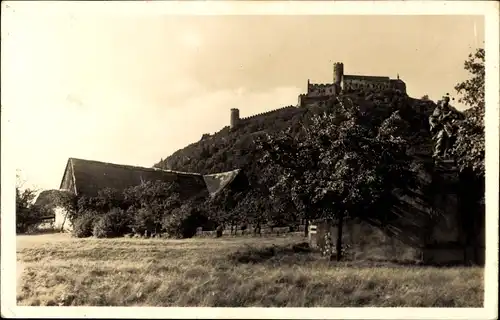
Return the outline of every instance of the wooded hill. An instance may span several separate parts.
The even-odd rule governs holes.
[[[297,108],[285,108],[261,117],[248,121],[244,126],[231,130],[227,127],[212,135],[205,136],[199,141],[191,144],[177,151],[165,159],[155,164],[154,167],[166,169],[207,174],[227,171],[239,168],[244,170],[248,176],[259,175],[259,158],[263,155],[257,150],[254,140],[255,136],[266,133],[271,134],[282,132],[289,129],[289,134],[298,138],[302,131],[302,126],[309,126],[312,115],[330,112],[334,108],[339,108],[339,100],[333,97],[323,105]],[[391,90],[377,93],[369,92],[357,92],[342,96],[341,99],[349,99],[361,109],[382,121],[390,116],[394,111],[399,110],[403,119],[409,122],[416,138],[422,144],[414,146],[418,149],[429,146],[430,138],[428,118],[435,106],[434,101],[415,99],[404,94]]]

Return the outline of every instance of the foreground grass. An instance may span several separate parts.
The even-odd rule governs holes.
[[[360,263],[331,263],[306,250],[299,250],[292,245],[304,240],[300,238],[239,238],[172,240],[116,239],[74,239],[64,235],[38,235],[34,236],[18,236],[17,241],[19,280],[17,298],[19,305],[154,306],[267,307],[356,307],[365,306],[388,307],[483,307],[483,268],[443,268],[398,266],[389,264],[376,266]]]

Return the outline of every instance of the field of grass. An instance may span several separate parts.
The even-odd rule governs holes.
[[[75,239],[63,234],[17,236],[17,255],[18,277],[17,300],[19,305],[154,306],[269,307],[483,307],[483,267],[468,268],[464,267],[444,268],[392,265],[388,263],[376,265],[368,262],[331,262],[296,245],[305,240],[300,237],[239,238],[233,237],[218,239],[211,238],[180,240],[150,239]]]

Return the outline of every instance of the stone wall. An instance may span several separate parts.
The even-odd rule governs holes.
[[[429,194],[426,198],[422,192],[417,192],[411,197],[400,197],[399,203],[395,203],[392,214],[392,218],[386,221],[374,221],[346,220],[343,229],[343,242],[353,254],[353,259],[410,260],[423,262],[429,264],[484,264],[485,247],[484,228],[484,208],[475,209],[472,213],[470,207],[460,201],[462,197],[457,189],[457,172],[452,168],[445,169],[441,167],[436,170],[431,188],[424,191]],[[330,233],[332,244],[336,243],[338,229],[336,221],[328,220],[314,222],[317,226],[316,242],[320,251],[326,246],[325,234]]]
[[[293,106],[287,106],[283,107],[265,112],[242,118],[240,120],[241,123],[250,121],[263,117],[265,117],[271,114],[278,112],[285,111],[283,110],[295,109],[295,107]]]
[[[300,96],[299,97],[299,106],[303,107],[307,106],[309,107],[313,105],[317,105],[319,106],[324,104],[332,98],[334,96],[315,96],[311,97],[306,95],[302,95]]]
[[[342,235],[343,245],[347,247],[347,258],[354,260],[378,260],[385,261],[389,260],[410,261],[420,261],[422,253],[419,248],[408,244],[395,237],[390,236],[380,228],[374,225],[358,220],[349,220],[344,223]],[[335,244],[337,239],[338,230],[336,221],[328,220],[317,223],[316,241],[317,247],[321,250],[326,247],[329,233],[331,243]]]
[[[305,227],[306,226],[302,225],[292,231],[291,231],[290,227],[277,227],[273,228],[267,227],[262,227],[260,233],[261,234],[255,234],[252,226],[251,226],[244,230],[239,229],[231,231],[230,227],[225,229],[222,234],[224,236],[275,236],[296,235],[303,235]],[[196,237],[216,237],[216,230],[204,230],[200,227],[198,228],[196,233]]]
[[[377,90],[383,90],[387,89],[391,86],[390,85],[389,81],[385,82],[373,82],[368,80],[360,79],[344,79],[343,84],[343,90],[347,91],[352,90],[368,89]]]
[[[337,87],[335,84],[331,83],[329,84],[310,84],[308,85],[308,89],[307,96],[310,97],[331,96],[335,95],[337,91]]]

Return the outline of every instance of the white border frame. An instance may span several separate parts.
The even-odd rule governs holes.
[[[484,308],[262,308],[161,308],[137,307],[16,307],[15,281],[16,242],[15,237],[15,201],[14,188],[9,188],[15,185],[15,144],[8,108],[2,107],[1,179],[3,186],[1,196],[1,240],[1,316],[10,317],[41,318],[46,317],[58,318],[77,317],[122,318],[244,318],[253,319],[264,318],[315,319],[333,317],[344,319],[496,319],[498,315],[498,239],[499,125],[499,3],[494,1],[354,1],[329,2],[307,1],[218,1],[158,2],[152,1],[118,2],[84,2],[29,2],[16,2],[16,6],[40,6],[40,10],[56,13],[77,11],[91,14],[144,15],[178,14],[187,15],[395,15],[481,15],[485,17],[486,83],[486,194],[486,234],[485,301]],[[7,7],[10,3],[5,0],[2,4],[2,17],[11,13]],[[2,88],[6,87],[2,76]]]

